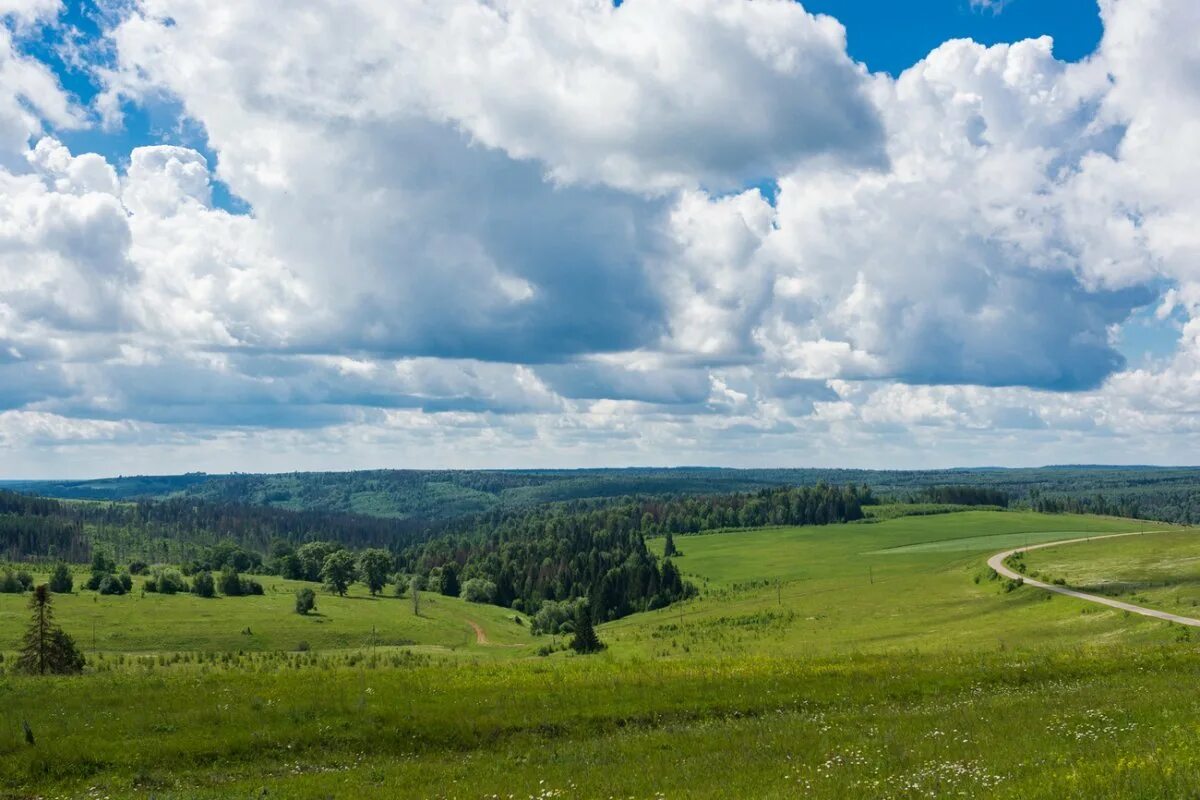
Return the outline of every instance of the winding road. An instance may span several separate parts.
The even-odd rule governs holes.
[[[1140,606],[1097,595],[1082,592],[1062,586],[1046,583],[1018,573],[1008,568],[1003,562],[1014,553],[1091,541],[1129,536],[1146,535],[1143,531],[1076,538],[1036,544],[1007,550],[996,554],[987,560],[988,565],[1003,577],[1010,579],[1022,579],[1025,586],[1031,586],[1066,596],[1072,597],[1149,617],[1194,627],[1200,627],[1200,620]]]

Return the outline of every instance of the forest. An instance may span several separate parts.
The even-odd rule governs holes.
[[[903,471],[848,469],[802,469],[654,468],[561,470],[387,470],[266,474],[130,476],[82,481],[25,481],[0,483],[0,488],[58,498],[124,501],[179,498],[220,504],[267,506],[284,510],[363,515],[435,523],[497,510],[512,510],[571,500],[644,496],[708,495],[750,492],[766,488],[828,484],[869,486],[877,496],[904,499],[931,487],[972,486],[1004,493],[1013,507],[1031,508],[1039,501],[1063,500],[1092,506],[1102,494],[1106,508],[1134,510],[1144,518],[1183,523],[1200,521],[1200,468],[1073,465],[1015,469],[987,468]]]

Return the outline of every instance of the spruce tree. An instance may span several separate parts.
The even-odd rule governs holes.
[[[18,669],[29,674],[64,674],[81,672],[84,665],[84,656],[76,647],[73,639],[54,623],[51,602],[51,593],[48,587],[44,584],[36,587],[30,602],[31,621],[23,639],[22,647],[18,660]]]
[[[455,597],[459,596],[461,590],[458,578],[458,568],[456,563],[450,562],[443,566],[440,581],[440,591],[442,595]]]
[[[668,531],[666,535],[664,550],[664,557],[668,558],[676,556],[678,552],[675,545],[672,532]]]
[[[51,592],[58,593],[70,593],[73,589],[73,578],[69,569],[65,563],[60,562],[55,567],[51,574],[49,581],[49,586]]]
[[[581,601],[577,606],[575,618],[575,634],[571,644],[572,649],[581,654],[595,653],[603,649],[604,645],[600,641],[593,626],[589,604]]]

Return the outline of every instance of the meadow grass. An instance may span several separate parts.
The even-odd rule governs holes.
[[[423,619],[413,618],[409,599],[318,596],[322,618],[304,619],[291,610],[296,583],[266,577],[264,597],[205,599],[185,595],[97,597],[87,592],[55,598],[59,619],[89,650],[91,664],[84,676],[42,679],[0,674],[0,797],[315,798],[656,797],[1025,797],[1152,798],[1194,795],[1200,788],[1200,760],[1192,744],[1200,719],[1200,652],[1172,626],[1025,587],[1009,593],[988,575],[985,558],[1027,536],[1033,541],[1138,529],[1142,523],[1104,518],[976,510],[852,525],[734,531],[677,538],[679,567],[702,588],[695,600],[599,626],[608,649],[600,656],[532,655],[544,642],[513,621],[514,612],[424,593]],[[1028,554],[1086,559],[1107,548],[1158,548],[1144,560],[1153,565],[1200,544],[1192,534],[1165,533]],[[23,596],[0,595],[0,640],[15,644],[25,616]],[[492,645],[477,645],[470,620],[483,626]],[[28,720],[37,744],[26,745],[20,722]],[[88,628],[95,622],[98,652],[91,654]],[[291,652],[302,638],[312,651]]]
[[[1120,597],[1129,601],[1189,616],[1200,616],[1200,531],[1181,530],[1167,533],[1102,540],[1031,551],[1024,555],[1028,571],[1037,573],[1045,579],[1060,579],[1078,590]]]
[[[1109,518],[1017,512],[975,511],[942,515],[901,517],[877,524],[765,529],[676,538],[680,570],[701,587],[700,598],[657,611],[633,616],[603,626],[602,635],[616,651],[659,656],[731,652],[825,656],[850,653],[967,650],[975,652],[1015,647],[1074,647],[1102,642],[1135,644],[1164,642],[1172,635],[1165,623],[1150,620],[1130,621],[1122,612],[1032,590],[1005,592],[1001,582],[990,580],[986,557],[1016,544],[1141,529],[1142,522]]]
[[[936,796],[1151,798],[1185,795],[1200,783],[1194,733],[1200,702],[1194,691],[1200,658],[1189,644],[1160,647],[926,657],[909,654],[817,660],[744,657],[623,661],[610,656],[470,664],[460,661],[396,668],[347,667],[249,670],[179,666],[47,680],[8,677],[0,685],[7,717],[29,720],[39,743],[30,748],[11,725],[0,736],[0,779],[12,797],[390,797],[923,797]]]
[[[165,595],[141,592],[142,577],[134,577],[134,591],[123,596],[101,596],[87,590],[53,597],[56,619],[88,653],[139,653],[193,651],[267,651],[294,650],[303,642],[315,650],[407,645],[444,652],[469,652],[485,655],[504,653],[534,644],[525,615],[510,610],[428,592],[420,593],[420,616],[414,615],[411,597],[395,597],[386,592],[373,598],[360,583],[352,586],[344,598],[321,590],[318,584],[262,576],[263,596],[201,598],[190,594]],[[15,644],[27,621],[27,596],[0,594],[0,642]],[[295,591],[304,585],[319,591],[316,612],[302,616],[294,612]],[[471,621],[482,627],[490,644],[479,646]],[[76,574],[76,586],[82,584],[85,574]]]

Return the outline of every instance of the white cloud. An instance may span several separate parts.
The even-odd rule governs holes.
[[[1181,458],[1197,428],[1190,398],[1200,380],[1196,322],[1188,322],[1175,358],[1127,370],[1113,341],[1128,314],[1173,287],[1163,307],[1190,317],[1200,306],[1199,162],[1188,157],[1200,138],[1199,11],[1188,0],[1106,0],[1102,48],[1079,65],[1055,61],[1049,39],[992,47],[948,41],[898,78],[868,74],[846,56],[841,25],[785,0],[629,0],[616,10],[607,0],[364,0],[297,13],[281,4],[142,0],[111,33],[115,61],[99,70],[110,89],[94,109],[114,119],[120,100],[173,99],[203,128],[213,159],[179,145],[138,146],[122,164],[67,149],[53,134],[86,122],[47,67],[20,53],[13,36],[58,12],[57,3],[0,4],[0,292],[0,448],[28,453],[77,440],[110,457],[128,446],[131,460],[182,458],[198,440],[230,455],[258,447],[297,448],[315,467],[385,462],[399,447],[433,464],[709,461],[732,463],[978,463]],[[248,215],[214,208],[214,177],[249,205]]]

